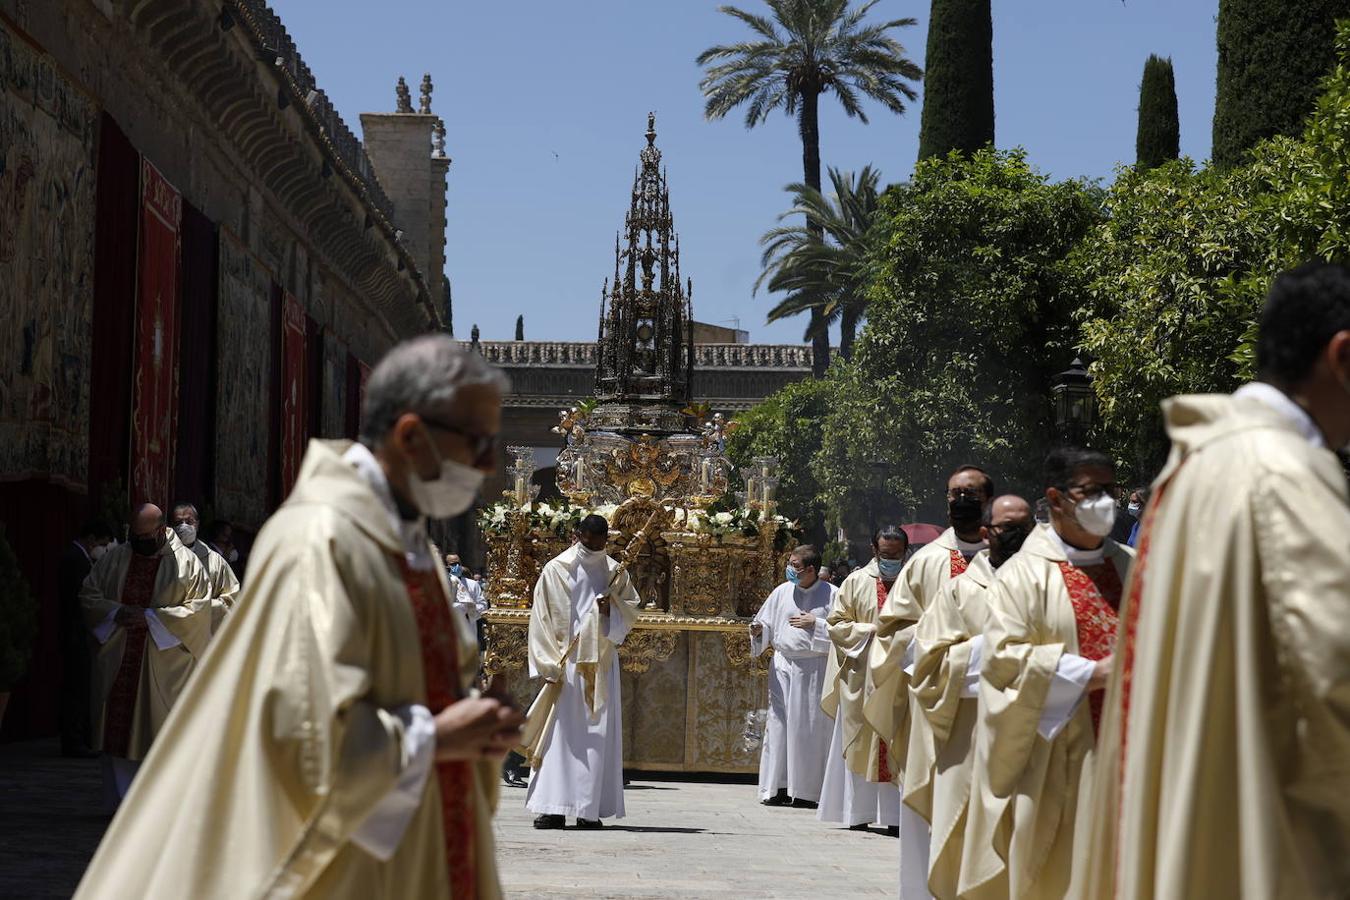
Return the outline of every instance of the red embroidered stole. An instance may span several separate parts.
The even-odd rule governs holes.
[[[879,753],[878,760],[878,780],[882,783],[891,781],[893,777],[889,767],[887,745],[884,738],[878,742]],[[887,599],[888,591],[882,578],[876,577],[877,609],[879,615]]]
[[[138,616],[129,624],[122,626],[126,632],[122,658],[105,705],[103,751],[109,755],[122,758],[127,758],[149,626],[143,616]],[[148,556],[132,553],[120,600],[125,605],[144,609],[152,607],[155,582],[161,560],[160,555]]]
[[[1111,561],[1106,560],[1099,564],[1079,567],[1064,561],[1058,562],[1075,614],[1078,643],[1078,655],[1090,660],[1099,660],[1113,653],[1119,617],[1118,611],[1123,593],[1123,586],[1117,569]],[[1099,727],[1105,692],[1095,690],[1088,698],[1095,733]]]
[[[954,579],[963,574],[968,568],[968,561],[958,550],[950,550],[951,556],[950,578]]]
[[[459,651],[457,633],[451,618],[451,611],[435,571],[417,572],[402,563],[402,573],[417,624],[425,681],[428,708],[434,715],[464,695],[460,680]],[[457,900],[476,897],[475,822],[473,806],[473,768],[469,761],[437,762],[436,771],[440,791],[451,895]]]

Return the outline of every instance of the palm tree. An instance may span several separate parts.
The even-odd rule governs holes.
[[[905,56],[906,50],[887,32],[916,24],[914,17],[863,25],[863,20],[879,0],[869,0],[853,7],[848,0],[765,0],[773,17],[753,14],[729,5],[720,10],[747,25],[759,39],[711,47],[698,56],[697,64],[708,67],[699,85],[706,99],[705,118],[720,119],[739,106],[746,105],[745,125],[749,129],[763,122],[776,108],[797,119],[802,145],[804,184],[818,192],[821,188],[818,111],[820,94],[833,91],[847,115],[868,122],[860,97],[870,97],[898,115],[918,96],[907,82],[921,79],[921,68]],[[815,375],[820,378],[828,367],[830,349],[827,328],[819,326],[818,313],[813,307],[811,328]],[[808,218],[807,227],[819,232],[820,226]]]
[[[782,221],[800,214],[819,229],[800,225],[780,226],[766,233],[761,240],[763,271],[755,284],[755,292],[765,281],[770,292],[786,292],[787,296],[768,313],[769,322],[807,311],[812,314],[806,337],[812,339],[839,320],[841,333],[840,350],[845,359],[850,359],[857,326],[866,308],[866,290],[878,235],[877,222],[880,198],[879,173],[868,165],[856,177],[830,167],[829,174],[834,194],[828,199],[820,191],[798,182],[787,187],[794,197],[793,208],[778,218]]]

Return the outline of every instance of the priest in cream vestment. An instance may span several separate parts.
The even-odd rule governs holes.
[[[912,718],[903,782],[903,803],[931,826],[928,852],[907,856],[926,858],[926,870],[908,873],[902,863],[902,878],[909,894],[952,900],[956,898],[974,755],[974,731],[987,604],[985,597],[999,567],[1015,554],[1034,525],[1031,507],[1023,498],[1010,495],[998,498],[989,506],[983,533],[991,548],[975,554],[962,575],[949,581],[926,608],[915,628],[909,673]]]
[[[863,718],[863,706],[869,685],[866,657],[876,632],[877,615],[901,575],[909,537],[896,525],[880,527],[872,541],[875,556],[868,564],[850,574],[841,585],[827,619],[828,633],[835,650],[828,658],[822,707],[835,721],[818,816],[825,821],[839,821],[854,827],[865,827],[868,822],[883,823],[892,834],[899,833],[899,791],[889,773],[883,768],[881,777],[868,777],[867,766],[875,735]]]
[[[1350,272],[1339,266],[1312,264],[1277,279],[1261,322],[1256,358],[1264,383],[1252,383],[1231,395],[1177,397],[1164,404],[1172,451],[1145,514],[1136,573],[1125,609],[1126,630],[1113,677],[1095,785],[1098,806],[1091,848],[1092,898],[1344,898],[1350,891],[1350,519],[1345,472],[1330,449],[1350,443]]]
[[[362,444],[311,441],[294,491],[259,533],[251,555],[248,584],[143,767],[84,876],[78,897],[192,898],[283,897],[344,898],[499,898],[491,827],[499,755],[519,740],[520,714],[497,699],[475,695],[476,642],[450,610],[444,573],[427,540],[424,515],[451,516],[468,508],[493,461],[504,379],[499,372],[438,334],[398,345],[371,374],[363,409]]]
[[[527,794],[527,808],[536,814],[535,828],[562,828],[566,816],[575,817],[579,828],[600,828],[601,819],[624,816],[623,779],[622,704],[618,650],[635,622],[638,596],[625,569],[605,552],[609,524],[600,515],[588,515],[578,526],[576,543],[545,565],[536,583],[529,627],[529,675],[557,688],[551,719],[531,753],[534,772]]]
[[[108,762],[105,778],[110,807],[125,795],[138,761],[145,758],[206,650],[211,634],[211,585],[196,557],[166,525],[162,510],[147,503],[132,516],[129,542],[112,547],[92,568],[81,589],[80,600],[85,621],[96,642],[92,679],[92,746],[103,751]]]
[[[1119,607],[1133,552],[1108,538],[1116,516],[1114,468],[1110,458],[1094,451],[1066,448],[1052,452],[1046,460],[1045,484],[1052,524],[1034,529],[1017,554],[1000,568],[988,591],[972,779],[958,891],[967,898],[1077,898],[1082,892],[1074,883],[1076,857],[1082,856],[1091,784],[1091,769],[1105,681],[1110,667]]]
[[[199,537],[200,522],[197,508],[191,503],[179,502],[173,507],[171,525],[182,543],[194,553],[206,572],[211,585],[212,605],[212,634],[222,626],[225,616],[232,607],[240,589],[240,583],[225,558]]]

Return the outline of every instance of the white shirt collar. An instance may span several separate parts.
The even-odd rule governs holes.
[[[987,549],[987,543],[983,541],[975,542],[967,542],[956,536],[955,540],[958,552],[962,554],[965,559],[969,560],[982,550]]]
[[[435,568],[436,562],[430,551],[426,533],[425,517],[420,516],[413,520],[405,520],[400,516],[385,474],[378,461],[370,450],[362,444],[355,443],[343,454],[343,460],[352,466],[369,485],[388,513],[392,525],[400,537],[409,567],[417,571],[429,571]]]
[[[1250,399],[1261,403],[1286,418],[1312,446],[1322,448],[1326,446],[1325,441],[1320,429],[1309,413],[1286,394],[1274,386],[1263,382],[1251,382],[1238,389],[1232,396],[1236,398]]]
[[[1059,544],[1063,551],[1068,562],[1076,567],[1098,565],[1104,562],[1105,556],[1105,539],[1101,546],[1093,550],[1080,549],[1067,544],[1054,528],[1050,527],[1048,531]]]

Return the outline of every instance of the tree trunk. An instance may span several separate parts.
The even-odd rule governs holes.
[[[841,313],[840,324],[841,328],[840,353],[845,360],[851,360],[853,347],[855,341],[858,323],[861,317],[859,311],[846,306]]]
[[[821,191],[821,167],[819,150],[818,91],[807,89],[802,92],[799,116],[799,132],[802,140],[804,181],[811,188]],[[823,378],[828,368],[830,360],[830,348],[828,328],[821,320],[820,308],[812,308],[810,315],[810,326],[812,334],[813,360],[813,378]],[[823,227],[808,217],[807,228],[818,236],[823,235]]]

